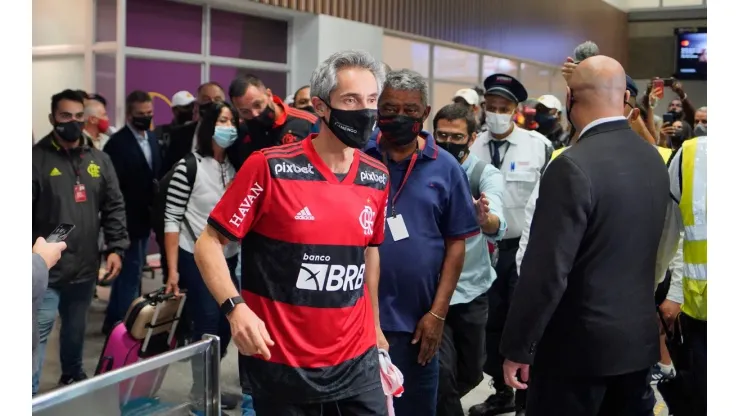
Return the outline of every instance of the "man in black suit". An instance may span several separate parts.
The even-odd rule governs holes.
[[[527,416],[560,414],[571,416],[622,415],[636,416],[651,415],[655,400],[649,384],[650,368],[659,359],[659,336],[654,303],[656,257],[669,197],[669,180],[663,161],[655,149],[632,130],[624,116],[624,103],[629,97],[625,89],[625,72],[618,62],[606,56],[597,56],[581,61],[569,82],[567,113],[574,126],[581,134],[571,149],[552,161],[542,177],[540,193],[530,232],[530,241],[521,266],[521,275],[513,297],[500,348],[504,358],[504,376],[508,385],[518,389],[528,389]]]
[[[126,99],[126,116],[127,126],[111,136],[104,149],[110,157],[119,180],[126,208],[126,222],[131,244],[124,255],[122,271],[113,282],[103,330],[107,334],[115,323],[123,319],[131,303],[140,293],[140,279],[147,251],[147,247],[151,231],[151,221],[150,214],[156,189],[156,181],[159,177],[162,162],[158,144],[155,136],[150,130],[153,114],[153,104],[151,98],[147,92],[137,90],[130,93]]]

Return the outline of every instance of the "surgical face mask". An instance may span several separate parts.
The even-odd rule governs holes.
[[[378,127],[382,134],[382,140],[393,146],[399,147],[403,147],[415,141],[421,131],[423,122],[423,118],[416,118],[403,115],[391,115],[389,116],[380,116],[378,119]]]
[[[217,145],[222,148],[225,149],[231,146],[235,141],[237,137],[237,129],[232,126],[216,126],[214,132],[213,138]]]
[[[511,128],[512,122],[513,113],[501,114],[486,111],[486,124],[489,130],[490,131],[495,134],[504,134]]]
[[[707,126],[703,124],[699,123],[694,129],[694,136],[697,137],[706,136],[707,134]]]
[[[347,146],[354,148],[363,148],[368,142],[377,123],[377,109],[345,110],[332,108],[327,102],[327,107],[331,110],[328,122],[324,117],[322,119],[334,136]]]
[[[54,130],[61,139],[67,142],[74,142],[80,139],[84,123],[74,120],[62,123],[59,122],[54,125]]]

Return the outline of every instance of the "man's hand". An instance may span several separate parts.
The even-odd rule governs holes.
[[[432,359],[439,348],[442,337],[444,325],[443,321],[435,317],[430,313],[426,313],[418,323],[413,336],[412,344],[416,344],[421,340],[420,351],[418,357],[418,363],[424,365],[428,364]]]
[[[48,243],[43,237],[39,237],[34,244],[32,248],[32,252],[41,256],[49,269],[55,266],[58,261],[61,257],[61,253],[65,250],[67,246],[65,242]]]
[[[680,307],[681,305],[677,303],[670,300],[666,299],[659,305],[659,310],[668,327],[668,330],[672,328],[680,312]]]
[[[511,361],[506,359],[503,364],[503,372],[505,383],[509,386],[518,390],[524,390],[529,386],[526,384],[529,380],[529,373],[530,365],[517,363]],[[517,377],[517,372],[519,372],[519,379]]]
[[[271,356],[269,349],[274,343],[269,334],[263,321],[245,304],[239,304],[234,309],[227,317],[231,326],[232,339],[241,354],[248,355],[261,355],[265,360],[269,360]]]
[[[489,206],[489,202],[487,198],[484,193],[481,193],[480,197],[481,198],[477,200],[473,199],[474,205],[476,209],[478,224],[482,226],[486,224],[488,221]]]
[[[673,81],[671,88],[677,95],[679,98],[683,100],[685,96],[685,91],[684,93],[683,87],[680,81],[676,80],[675,78],[671,78]]]
[[[377,347],[382,350],[389,351],[389,344],[384,335],[381,329],[382,328],[376,327],[376,333]]]
[[[168,279],[167,277],[165,293],[174,293],[174,295],[179,297],[180,293],[179,290],[179,272],[170,270],[168,274]]]
[[[572,57],[568,57],[561,68],[561,73],[567,84],[568,83],[569,83],[571,77],[577,65]]]
[[[107,272],[107,276],[108,276],[106,280],[112,280],[116,278],[119,274],[121,270],[122,266],[122,261],[120,256],[116,253],[110,252],[107,257],[107,264],[106,268]]]
[[[665,122],[662,126],[660,131],[661,139],[665,142],[667,143],[668,138],[669,138],[674,134],[675,134],[676,129],[672,126],[672,123]]]

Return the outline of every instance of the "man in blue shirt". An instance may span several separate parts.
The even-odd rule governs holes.
[[[437,404],[437,416],[461,416],[465,415],[460,400],[483,380],[483,367],[486,357],[486,326],[488,315],[488,291],[496,277],[488,249],[488,241],[501,240],[506,230],[506,223],[502,213],[503,207],[504,182],[502,173],[492,165],[482,161],[468,150],[476,138],[476,120],[474,114],[468,107],[457,104],[450,104],[438,111],[433,120],[434,136],[438,146],[449,152],[462,166],[468,178],[479,225],[482,232],[466,239],[465,263],[447,313],[440,352],[440,377]]]
[[[480,232],[467,179],[458,162],[449,153],[440,150],[432,136],[421,129],[429,113],[428,88],[422,76],[415,72],[404,69],[389,72],[378,105],[380,135],[365,148],[368,154],[384,162],[389,168],[391,188],[386,216],[388,228],[385,241],[380,247],[381,266],[379,292],[380,321],[392,361],[404,375],[404,394],[393,401],[397,416],[435,416],[439,375],[438,351],[450,302],[463,266],[465,254],[465,239]]]

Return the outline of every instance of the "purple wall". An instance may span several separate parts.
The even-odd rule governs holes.
[[[154,125],[168,124],[172,118],[172,114],[167,102],[156,95],[161,95],[169,101],[174,93],[185,89],[195,94],[201,80],[201,64],[169,61],[148,60],[135,58],[126,58],[126,90],[127,94],[136,89],[142,90],[150,93],[154,93],[153,98],[155,108]]]
[[[253,16],[212,9],[211,14],[211,55],[236,58],[283,63],[287,63],[288,37],[288,22],[273,20]]]
[[[126,35],[126,46],[135,47],[193,53],[201,54],[202,24],[202,7],[162,0],[127,0]]]
[[[229,85],[233,79],[240,75],[251,74],[258,77],[272,92],[282,99],[286,96],[287,75],[286,73],[249,69],[244,69],[212,65],[210,68],[210,80],[217,82],[223,86],[227,95]]]

